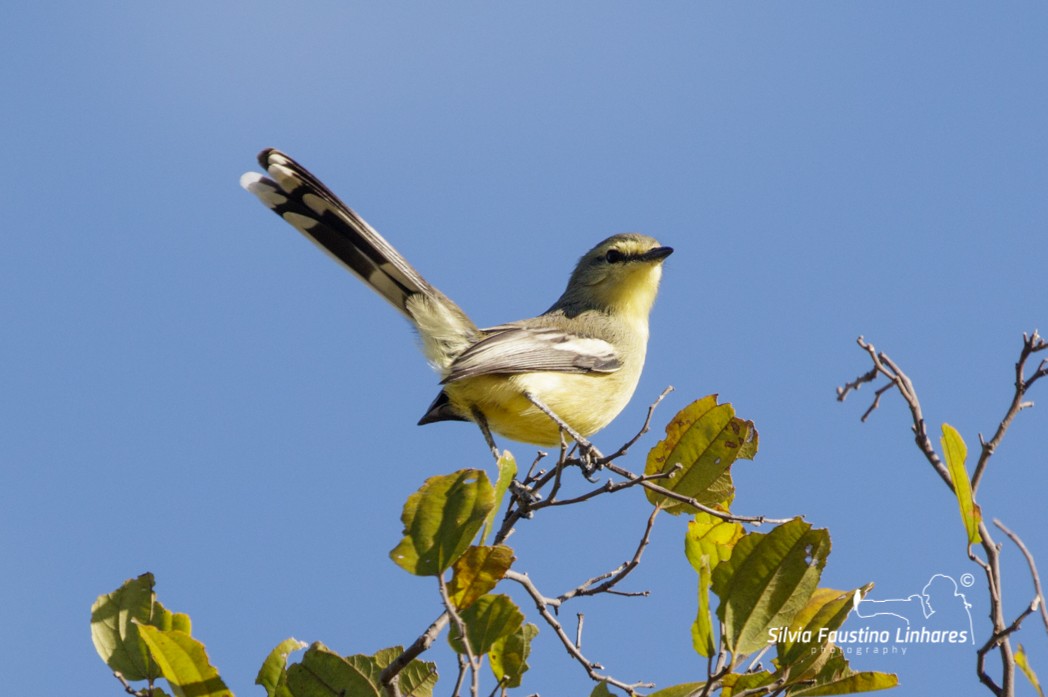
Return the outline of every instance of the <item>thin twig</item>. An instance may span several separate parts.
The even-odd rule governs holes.
[[[1025,378],[1025,365],[1031,354],[1047,349],[1048,344],[1035,329],[1032,335],[1024,334],[1022,347],[1019,358],[1015,365],[1015,377],[1013,397],[1006,413],[999,424],[993,437],[988,441],[982,441],[980,457],[976,465],[972,478],[972,487],[973,493],[977,490],[990,459],[1002,440],[1010,425],[1019,412],[1033,404],[1022,399],[1031,386],[1048,372],[1048,366],[1044,360],[1030,378]]]
[[[604,666],[586,658],[575,645],[555,616],[549,611],[548,607],[550,600],[541,593],[527,575],[510,570],[506,572],[504,578],[512,580],[520,584],[532,598],[539,613],[554,632],[570,655],[583,667],[589,677],[596,682],[605,682],[624,691],[632,697],[636,697],[638,689],[653,687],[654,684],[641,682],[633,683],[627,683],[599,672],[604,670]]]
[[[655,506],[647,522],[644,532],[632,558],[613,571],[586,581],[575,588],[562,594],[555,599],[556,607],[575,597],[588,596],[609,592],[638,566],[644,551],[648,545],[656,516],[661,509]],[[629,595],[647,595],[646,591]],[[594,587],[593,583],[600,583]]]
[[[456,653],[456,655],[458,670],[455,682],[451,693],[452,697],[459,697],[468,669],[468,665],[466,655]]]
[[[1045,597],[1034,559],[1031,553],[1018,535],[1005,526],[1000,520],[994,519],[994,524],[1011,539],[1014,544],[1018,547],[1025,558],[1029,567],[1037,599],[1039,600],[1039,605],[1040,613],[1047,632],[1048,630],[1048,608],[1046,605]]]
[[[879,374],[876,366],[869,371],[858,377],[855,380],[845,383],[845,385],[836,389],[837,397],[837,401],[841,402],[845,401],[847,394],[860,388],[862,384],[873,382]]]
[[[641,475],[637,475],[614,464],[609,463],[604,466],[616,474],[630,480],[637,480],[636,483],[661,495],[671,499],[688,505],[721,519],[731,522],[747,523],[758,526],[765,523],[782,524],[789,522],[789,519],[775,519],[762,516],[745,516],[732,514],[704,505],[694,498],[685,496],[660,486]]]
[[[1040,597],[1035,597],[1027,607],[1007,626],[1000,630],[995,632],[977,652],[978,657],[977,662],[980,680],[998,695],[1010,694],[1008,675],[1009,671],[1005,671],[1005,686],[997,686],[984,671],[985,654],[997,647],[1003,648],[1008,646],[1007,637],[1019,629],[1024,619],[1037,610],[1042,603]],[[1010,673],[1014,673],[1014,660],[1013,669]]]
[[[440,595],[452,622],[458,631],[471,670],[471,697],[479,697],[479,661],[470,644],[465,623],[457,611],[448,593],[447,586],[443,574],[438,574],[437,578]]]
[[[505,513],[501,526],[494,539],[496,544],[506,539],[511,533],[513,526],[522,518],[530,517],[533,512],[549,505],[565,505],[581,501],[605,493],[610,493],[642,483],[632,481],[625,485],[607,484],[580,497],[561,503],[556,503],[555,495],[559,491],[561,473],[565,467],[577,465],[584,468],[588,465],[584,457],[576,458],[571,456],[577,449],[573,446],[569,451],[567,442],[562,439],[560,456],[555,467],[547,471],[534,472],[538,459],[533,464],[527,475],[518,487],[510,489],[513,497]],[[597,464],[604,466],[623,455],[649,430],[654,411],[673,388],[668,386],[648,408],[646,417],[641,427],[632,438],[611,455],[599,458]],[[542,498],[541,492],[552,480],[554,483],[547,497],[549,503],[540,503]]]
[[[650,430],[650,426],[655,410],[664,399],[668,395],[674,390],[673,386],[667,386],[663,391],[648,408],[646,417],[640,430],[628,441],[615,452],[601,459],[599,464],[604,464],[624,456],[633,445],[644,435]]]
[[[395,681],[398,674],[415,658],[430,648],[442,629],[447,625],[450,618],[449,614],[445,611],[406,649],[380,673],[379,680],[385,694],[391,697],[400,694]]]
[[[148,687],[141,690],[137,690],[133,688],[120,671],[114,671],[113,675],[122,685],[126,693],[138,697],[152,697],[154,690],[151,679]]]

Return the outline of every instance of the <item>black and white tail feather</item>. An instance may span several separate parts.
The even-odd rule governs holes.
[[[269,147],[258,154],[258,161],[271,178],[252,172],[245,173],[240,180],[241,185],[326,253],[347,268],[409,319],[418,330],[426,357],[444,378],[448,375],[453,359],[479,338],[479,330],[456,304],[427,282],[382,236],[311,173],[287,155]]]

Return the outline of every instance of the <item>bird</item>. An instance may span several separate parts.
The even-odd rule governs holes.
[[[257,157],[265,175],[250,171],[241,176],[240,185],[365,283],[408,319],[418,334],[423,354],[440,377],[441,390],[420,419],[419,425],[445,421],[469,421],[477,424],[496,459],[500,456],[492,433],[520,443],[552,447],[571,439],[590,457],[600,455],[588,438],[609,424],[630,401],[642,373],[649,335],[649,316],[660,284],[663,262],[674,250],[641,233],[619,233],[602,240],[579,259],[561,296],[542,315],[480,329],[458,305],[434,287],[383,237],[306,168],[281,151],[267,147]]]

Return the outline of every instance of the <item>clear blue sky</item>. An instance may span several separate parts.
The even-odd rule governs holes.
[[[992,433],[1007,404],[1022,330],[1048,330],[1044,256],[1048,213],[1048,10],[1043,3],[352,3],[277,3],[264,0],[199,6],[147,3],[37,3],[7,10],[2,26],[4,254],[0,255],[0,552],[0,627],[6,637],[4,684],[10,695],[64,689],[91,695],[121,694],[88,640],[88,609],[95,596],[148,569],[157,575],[164,604],[189,613],[214,662],[238,696],[262,694],[251,682],[266,651],[288,635],[355,654],[410,641],[440,612],[432,584],[403,573],[385,556],[399,539],[401,502],[429,475],[488,463],[482,440],[468,424],[414,425],[438,388],[400,317],[236,186],[261,147],[281,147],[308,165],[483,326],[535,314],[557,297],[576,257],[611,232],[643,231],[674,247],[653,318],[649,363],[633,403],[596,441],[612,448],[633,432],[661,388],[674,384],[648,445],[675,409],[715,391],[761,430],[761,453],[736,469],[738,513],[803,516],[834,536],[824,585],[849,589],[873,580],[881,599],[916,593],[932,574],[978,573],[966,559],[956,503],[913,446],[902,401],[890,394],[868,424],[858,422],[871,390],[838,405],[833,387],[869,368],[854,340],[861,333],[900,362],[917,384],[933,434],[947,420],[976,448],[978,432]],[[704,665],[689,648],[695,579],[682,554],[683,521],[666,516],[628,590],[651,589],[650,599],[604,598],[564,609],[586,612],[585,651],[618,677],[672,683],[699,678]],[[571,510],[556,510],[517,527],[518,564],[551,596],[628,558],[648,512],[639,491]],[[983,482],[981,507],[1021,533],[1048,573],[1045,509],[1048,382],[1038,387]],[[928,647],[905,656],[862,656],[853,666],[900,673],[899,695],[978,694],[972,648]],[[588,695],[590,684],[544,629],[522,694]],[[1020,556],[1005,545],[1009,617],[1030,601],[1030,583]],[[1022,635],[1035,667],[1048,677],[1048,643],[1032,618]],[[980,642],[987,634],[987,601],[978,584],[969,594]],[[512,445],[522,461],[533,449]]]

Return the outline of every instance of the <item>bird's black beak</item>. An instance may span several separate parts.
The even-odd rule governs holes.
[[[666,246],[653,248],[640,256],[643,261],[661,261],[674,252],[673,248]]]

